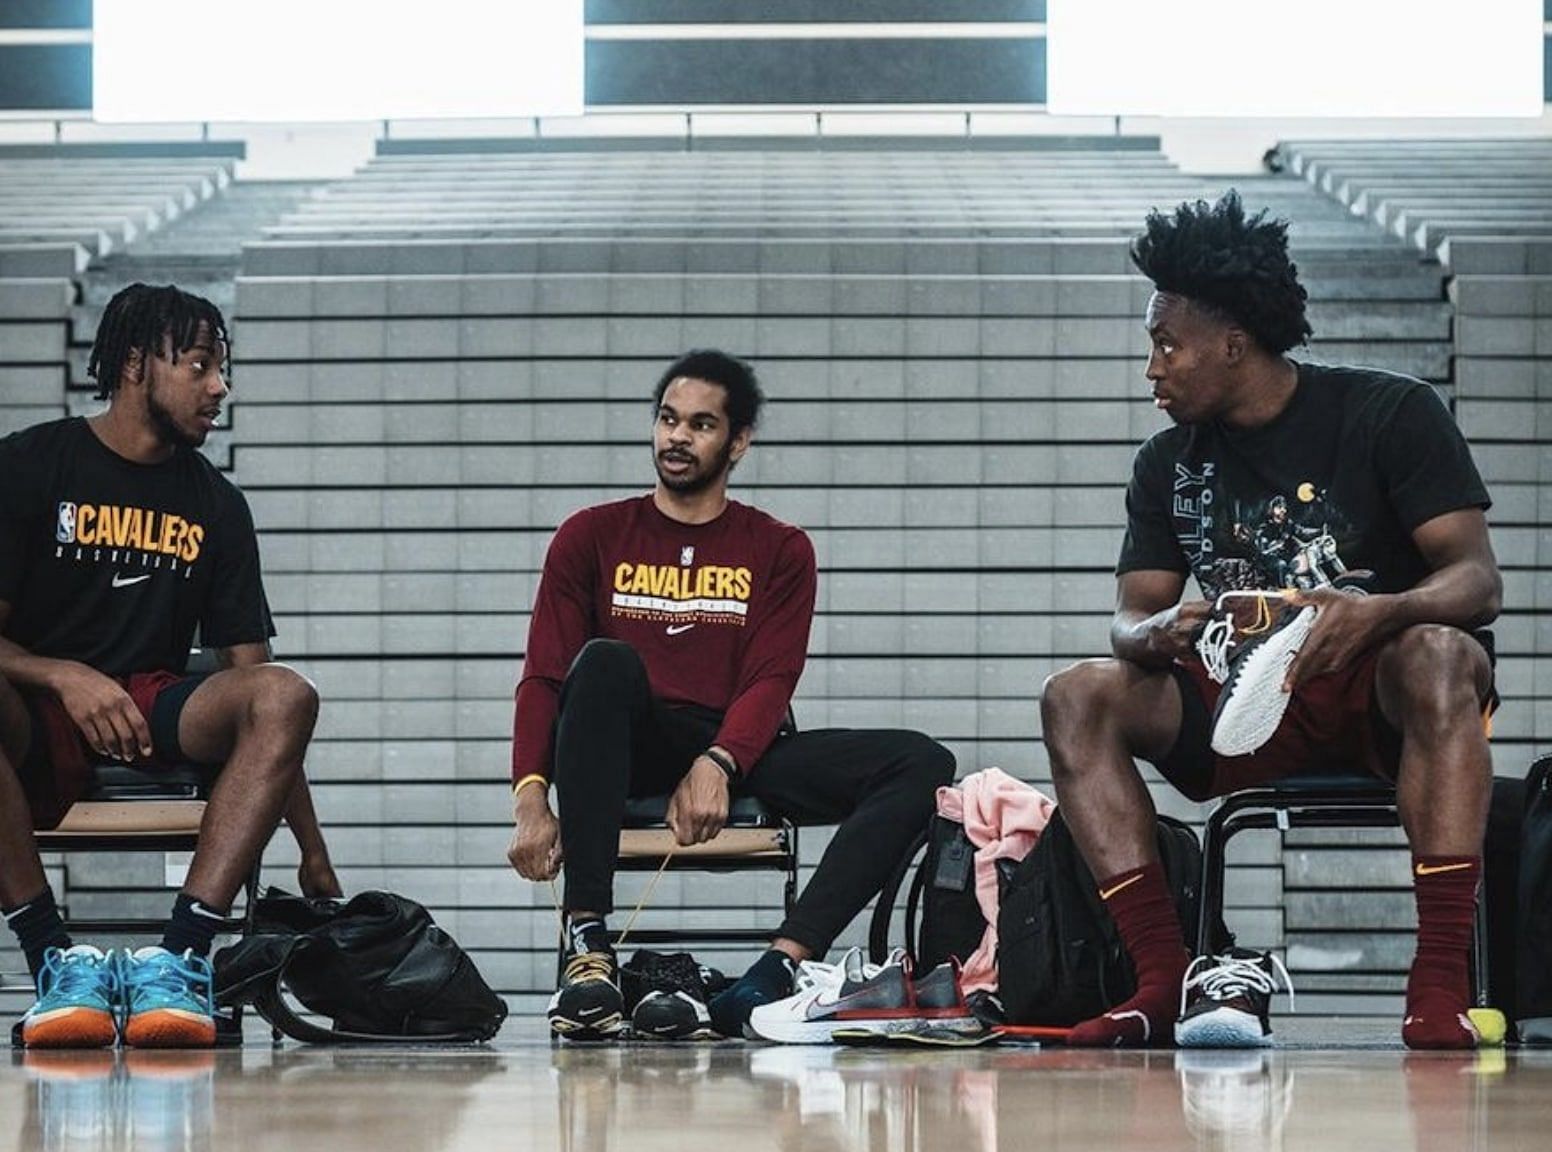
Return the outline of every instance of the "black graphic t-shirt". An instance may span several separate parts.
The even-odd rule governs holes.
[[[202,645],[221,648],[267,640],[275,633],[261,583],[258,549],[250,512],[240,491],[197,451],[181,448],[166,462],[147,466],[126,460],[105,447],[82,418],[73,418],[39,425],[0,440],[0,599],[12,606],[4,635],[37,656],[78,661],[110,675],[184,668],[197,627]]]
[[[1193,574],[1207,600],[1231,590],[1317,587],[1349,572],[1372,571],[1363,584],[1370,592],[1400,592],[1417,585],[1431,571],[1410,537],[1414,529],[1441,514],[1492,503],[1463,437],[1432,387],[1414,378],[1365,369],[1300,364],[1296,391],[1286,409],[1265,426],[1241,431],[1216,423],[1176,426],[1154,435],[1139,449],[1127,493],[1128,524],[1116,572],[1167,570]]]

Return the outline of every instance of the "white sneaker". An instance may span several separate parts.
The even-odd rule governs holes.
[[[1283,689],[1286,672],[1313,627],[1318,610],[1313,604],[1274,612],[1270,603],[1283,597],[1277,592],[1227,593],[1219,598],[1214,609],[1221,611],[1226,600],[1240,595],[1259,598],[1265,619],[1254,629],[1236,633],[1230,620],[1215,620],[1205,629],[1197,648],[1211,677],[1225,686],[1214,711],[1211,744],[1213,752],[1228,757],[1250,754],[1265,745],[1275,733],[1285,714],[1291,695]]]
[[[805,960],[799,966],[796,978],[797,992],[785,999],[757,1007],[751,1014],[747,1029],[751,1038],[790,1044],[831,1044],[835,1030],[854,1026],[862,1015],[873,1021],[890,1012],[899,1012],[903,1023],[915,1023],[916,1013],[911,1006],[909,976],[896,957],[881,967],[865,963],[861,950],[853,947],[834,966]]]

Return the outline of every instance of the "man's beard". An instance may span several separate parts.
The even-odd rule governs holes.
[[[654,466],[659,480],[665,487],[676,494],[693,495],[702,492],[716,484],[731,468],[732,439],[730,438],[707,468],[691,471],[679,476],[664,473],[660,455],[654,453]]]
[[[193,448],[201,447],[207,437],[203,435],[192,434],[176,424],[168,410],[159,402],[154,387],[147,394],[147,407],[150,418],[163,441],[172,445]]]

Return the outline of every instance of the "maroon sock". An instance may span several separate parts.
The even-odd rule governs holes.
[[[1100,894],[1112,916],[1137,973],[1137,990],[1129,1000],[1074,1028],[1067,1042],[1072,1047],[1136,1047],[1170,1042],[1173,1022],[1178,1014],[1181,984],[1189,959],[1178,917],[1161,865],[1157,862],[1118,874],[1100,883]]]
[[[1471,1003],[1468,962],[1472,939],[1476,895],[1481,875],[1481,857],[1413,856],[1413,872],[1418,921],[1417,951],[1408,976],[1403,1040],[1412,1049],[1467,1049],[1475,1046],[1478,1034],[1466,1015]]]

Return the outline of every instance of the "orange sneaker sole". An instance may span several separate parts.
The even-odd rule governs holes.
[[[23,1044],[28,1048],[68,1049],[72,1048],[87,1049],[111,1047],[117,1038],[117,1030],[111,1013],[97,1009],[74,1007],[56,1010],[28,1020],[23,1027]]]
[[[215,1021],[206,1015],[170,1009],[162,1009],[135,1014],[130,1017],[125,1029],[124,1040],[126,1045],[139,1048],[200,1048],[213,1046],[216,1035]]]

